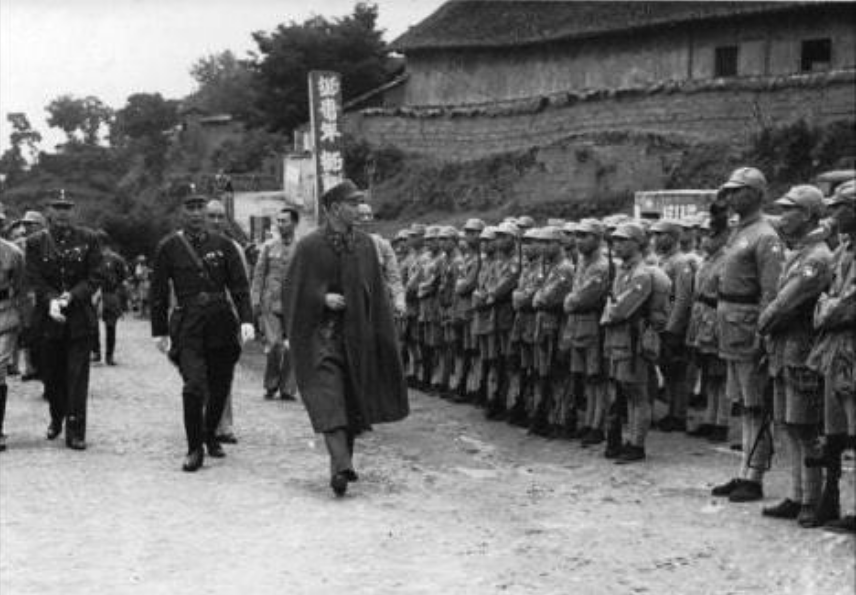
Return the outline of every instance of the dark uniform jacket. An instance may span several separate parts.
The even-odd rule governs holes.
[[[94,336],[98,329],[97,313],[92,303],[92,297],[101,285],[101,267],[102,255],[97,237],[93,231],[83,227],[69,226],[66,230],[44,229],[28,237],[26,243],[26,278],[35,295],[34,325],[41,336],[51,339],[69,338],[74,339]],[[49,302],[66,292],[72,296],[65,313],[66,323],[55,322],[49,315]]]
[[[241,254],[233,241],[218,233],[204,232],[196,244],[186,237],[202,262],[204,269],[197,266],[188,248],[179,236],[183,231],[168,234],[157,248],[151,285],[151,327],[153,336],[165,336],[169,333],[170,281],[178,305],[184,317],[177,335],[181,340],[182,346],[195,349],[212,348],[234,348],[239,354],[238,325],[232,303],[241,322],[249,323],[253,320],[249,297],[249,283]],[[227,289],[231,300],[226,296]]]

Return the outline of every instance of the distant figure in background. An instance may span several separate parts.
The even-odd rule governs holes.
[[[20,351],[23,361],[23,372],[20,380],[26,382],[40,378],[39,368],[40,356],[40,337],[33,323],[33,312],[35,305],[35,295],[31,286],[27,283],[25,277],[22,292],[22,298],[19,304],[22,324],[19,334],[19,343]],[[45,227],[47,222],[44,216],[39,211],[29,210],[19,222],[21,231],[15,235],[14,242],[24,253],[27,238]]]
[[[249,279],[249,271],[247,262],[242,248],[238,242],[231,238],[228,231],[227,216],[225,206],[220,200],[210,200],[206,205],[206,218],[208,227],[211,231],[221,234],[233,244],[239,255],[243,266],[245,276]],[[218,442],[233,444],[238,442],[233,430],[233,415],[231,386],[226,400],[221,418],[216,431],[216,438]],[[232,301],[233,310],[235,305]]]
[[[116,366],[114,357],[115,351],[117,323],[122,314],[122,301],[120,295],[123,283],[129,274],[127,262],[110,247],[110,236],[103,230],[98,230],[98,237],[102,250],[101,318],[104,322],[105,332],[105,363],[109,366]],[[101,352],[100,333],[96,333],[91,360],[96,363],[101,361]]]
[[[134,296],[134,302],[138,317],[143,318],[148,317],[149,311],[149,299],[151,270],[147,262],[145,255],[138,255],[133,272]]]
[[[282,309],[282,295],[286,272],[293,251],[295,230],[299,222],[299,213],[295,207],[287,206],[281,209],[277,216],[278,237],[266,241],[262,246],[257,263],[254,269],[251,290],[251,299],[256,316],[260,318],[264,339],[266,362],[264,377],[264,399],[274,399],[278,394],[281,399],[291,401],[295,400],[296,388],[291,368],[291,358],[283,340]]]

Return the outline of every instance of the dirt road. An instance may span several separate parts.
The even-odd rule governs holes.
[[[179,471],[184,447],[178,374],[152,346],[145,322],[121,320],[117,368],[94,366],[89,411],[89,450],[78,453],[43,438],[48,413],[36,383],[11,380],[7,429],[9,450],[0,456],[0,591],[1,595],[144,594],[489,594],[813,594],[854,593],[854,539],[760,517],[760,508],[785,496],[787,481],[780,465],[770,476],[764,504],[730,505],[708,496],[710,486],[730,476],[737,462],[734,454],[682,436],[652,432],[647,463],[622,468],[577,445],[526,436],[523,430],[484,420],[481,411],[412,392],[412,414],[406,422],[380,427],[358,442],[357,467],[361,477],[344,499],[334,500],[327,485],[327,461],[322,441],[313,435],[301,404],[262,400],[259,349],[246,353],[234,386],[236,431],[240,440],[222,460],[209,460],[197,475]],[[846,491],[846,504],[853,505],[853,487]]]

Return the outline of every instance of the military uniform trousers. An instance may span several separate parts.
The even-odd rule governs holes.
[[[52,423],[58,425],[66,420],[66,439],[76,436],[85,440],[87,404],[90,368],[90,356],[93,340],[92,336],[84,336],[72,339],[68,336],[57,338],[52,337],[43,340],[41,346],[41,359],[40,368],[45,388],[45,397],[48,401]]]
[[[240,346],[238,342],[238,323],[230,305],[225,300],[220,303],[186,308],[177,333],[178,339],[177,363],[184,383],[182,392],[185,429],[189,450],[199,449],[206,440],[213,440],[231,387],[235,365],[240,355]]]
[[[270,311],[264,311],[260,318],[265,340],[266,363],[264,375],[264,387],[266,391],[280,391],[281,393],[294,395],[296,387],[292,372],[289,354],[283,343],[283,327],[281,314]]]

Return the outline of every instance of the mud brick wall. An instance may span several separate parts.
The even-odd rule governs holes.
[[[665,90],[661,92],[617,94],[592,100],[570,101],[563,105],[548,105],[532,109],[430,110],[413,111],[391,110],[367,110],[346,115],[346,130],[376,146],[391,144],[405,151],[432,156],[442,160],[467,160],[501,153],[551,145],[563,140],[611,131],[649,132],[681,136],[688,141],[726,141],[745,146],[752,134],[764,126],[783,125],[802,118],[811,123],[821,124],[836,120],[856,118],[856,78],[849,76],[814,85],[797,80],[770,88],[748,86],[684,90]]]

